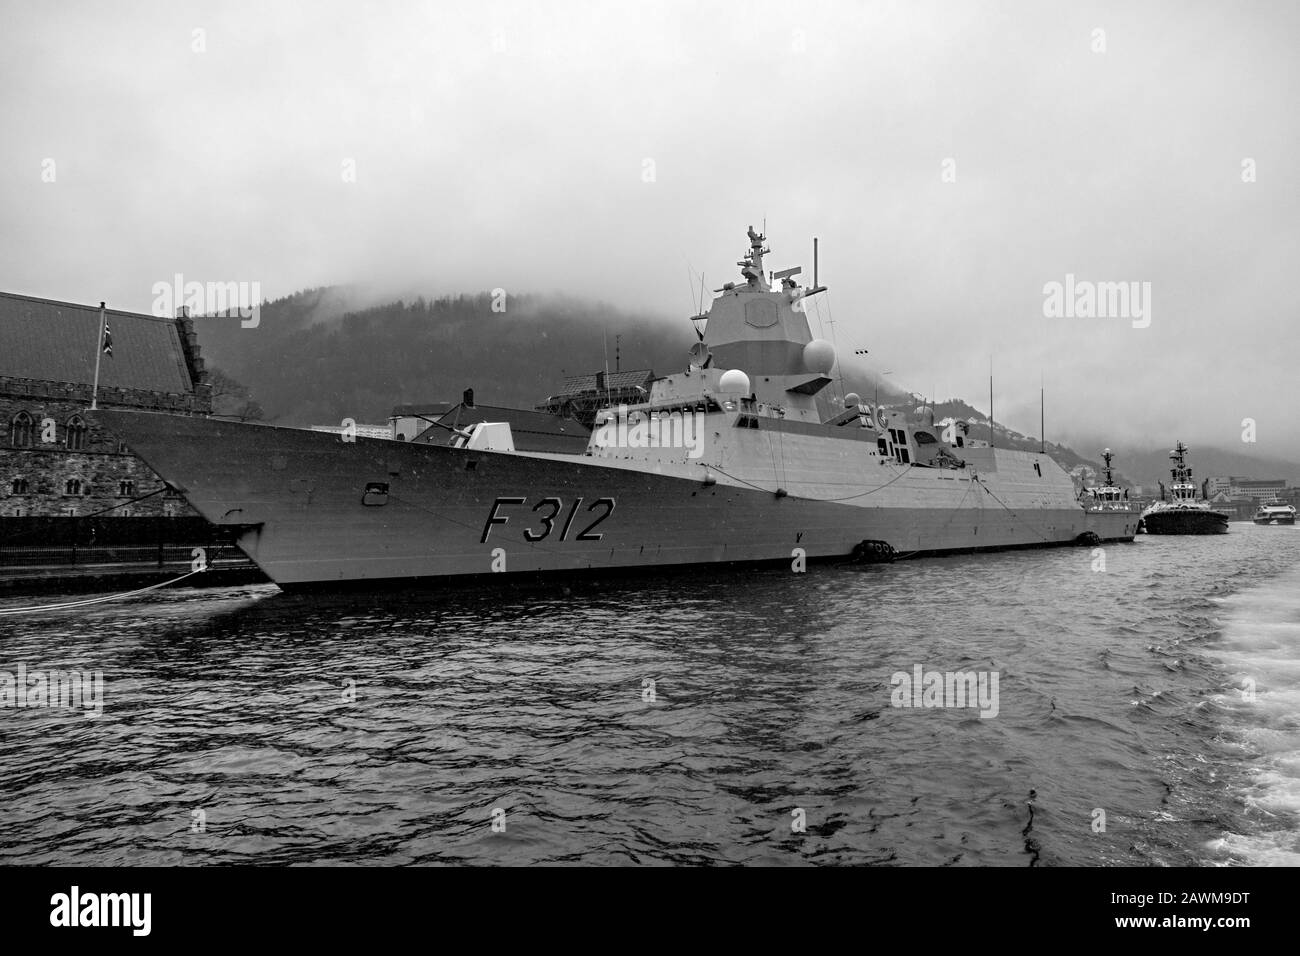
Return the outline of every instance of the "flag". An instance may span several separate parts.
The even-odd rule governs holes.
[[[105,319],[104,328],[102,348],[103,353],[111,357],[113,353],[111,331],[107,319]]]

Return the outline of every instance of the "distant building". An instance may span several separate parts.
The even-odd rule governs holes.
[[[1231,477],[1218,476],[1208,478],[1208,490],[1210,498],[1212,499],[1220,495],[1230,496],[1232,492],[1232,484],[1233,480]]]
[[[398,440],[412,440],[453,407],[453,403],[441,402],[428,404],[409,404],[395,406],[389,420],[392,437]]]
[[[1248,496],[1268,500],[1275,497],[1287,488],[1286,480],[1239,478],[1233,477],[1230,492],[1233,496]]]
[[[655,376],[652,370],[631,370],[608,373],[600,372],[588,375],[571,376],[563,379],[561,391],[536,407],[540,411],[563,418],[573,419],[589,429],[593,426],[596,412],[607,405],[634,404],[647,401]]]
[[[1258,503],[1256,499],[1248,497],[1234,497],[1226,491],[1221,491],[1216,494],[1211,490],[1210,501],[1212,507],[1228,514],[1231,520],[1250,520],[1258,509]]]
[[[1235,476],[1216,476],[1208,479],[1210,496],[1222,493],[1235,497],[1247,496],[1251,497],[1269,499],[1279,494],[1287,488],[1287,481],[1283,479],[1259,479]]]
[[[0,292],[0,516],[82,516],[103,511],[116,517],[190,515],[194,512],[121,442],[85,414],[90,405],[96,355],[100,350],[100,308]],[[211,412],[211,388],[203,382],[204,365],[191,320],[184,317],[172,319],[111,309],[106,311],[113,353],[101,354],[98,405],[107,408],[131,408],[187,415],[205,415]],[[141,501],[133,500],[160,491]]]

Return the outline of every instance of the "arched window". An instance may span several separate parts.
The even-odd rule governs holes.
[[[84,450],[86,446],[87,427],[85,421],[79,416],[74,416],[68,422],[66,428],[66,446],[68,450]]]
[[[23,411],[14,416],[11,422],[10,436],[11,446],[15,448],[31,448],[33,436],[33,419],[27,412]]]
[[[11,487],[11,494],[16,496],[19,495],[25,495],[29,493],[29,484],[26,478],[14,478]]]
[[[82,483],[80,479],[73,478],[65,480],[65,487],[64,494],[70,496],[79,496],[82,492]]]
[[[126,497],[130,497],[134,496],[135,488],[135,481],[128,479],[119,482],[119,496]]]

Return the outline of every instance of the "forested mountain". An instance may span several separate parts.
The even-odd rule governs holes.
[[[558,296],[520,295],[497,301],[488,293],[382,302],[358,289],[330,287],[305,291],[263,305],[257,327],[245,328],[238,317],[201,317],[195,320],[204,357],[219,383],[225,413],[287,425],[334,424],[351,417],[359,423],[385,423],[395,404],[458,401],[465,388],[473,387],[479,403],[531,408],[558,391],[565,375],[591,374],[603,368],[650,369],[665,375],[684,369],[694,336],[689,324]],[[1297,465],[1200,447],[1192,452],[1198,478],[1221,474],[1300,478]],[[1126,452],[1119,463],[1119,475],[1150,486],[1166,474],[1163,449]],[[843,392],[857,391],[867,403],[876,400],[876,381],[851,367],[825,393],[828,415]],[[1046,452],[1078,478],[1090,483],[1099,469],[1098,457],[1048,442]],[[951,399],[934,405],[933,416],[971,422],[970,437],[987,439],[986,414],[961,400]],[[923,399],[880,382],[880,402],[913,412]],[[1038,439],[995,425],[995,439],[1000,446],[1038,451]],[[918,413],[920,421],[931,419],[928,405]]]
[[[348,416],[359,422],[385,422],[394,404],[457,401],[466,387],[473,387],[480,403],[530,408],[558,390],[563,377],[615,368],[618,350],[622,369],[652,368],[659,372],[683,369],[693,336],[685,321],[676,329],[662,318],[627,313],[606,306],[555,297],[509,296],[499,312],[490,293],[359,306],[345,290],[317,288],[263,305],[258,326],[244,329],[238,318],[210,317],[195,320],[206,361],[248,388],[271,422],[294,425],[334,423]]]

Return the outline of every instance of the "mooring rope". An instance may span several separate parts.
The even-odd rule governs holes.
[[[1046,543],[1053,543],[1053,539],[1049,538],[1036,529],[1030,521],[1024,519],[999,498],[982,482],[980,482],[980,487],[1010,514],[1018,520],[1025,520],[1026,526],[1037,536]]]
[[[8,608],[0,609],[0,616],[59,610],[81,607],[119,600],[137,595],[173,584],[202,572],[207,569],[192,571],[173,579],[128,592],[75,602],[19,608]]]

